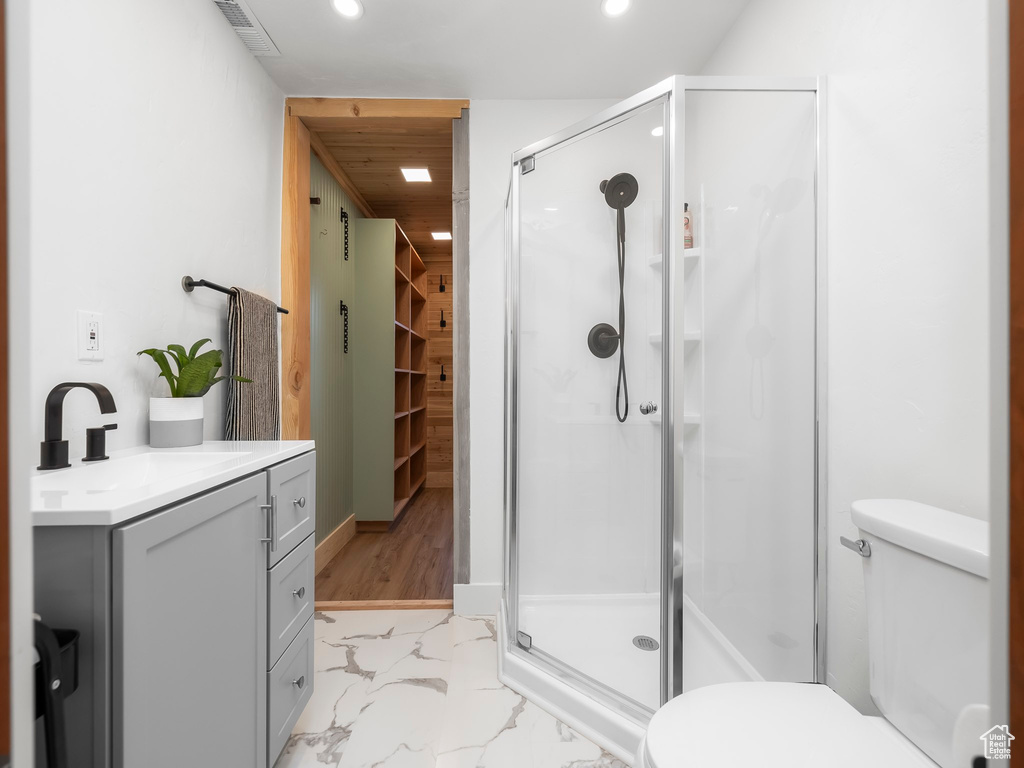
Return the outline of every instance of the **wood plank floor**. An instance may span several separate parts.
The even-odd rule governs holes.
[[[451,488],[423,489],[413,500],[396,528],[389,533],[358,533],[316,577],[316,601],[453,599],[453,492]]]

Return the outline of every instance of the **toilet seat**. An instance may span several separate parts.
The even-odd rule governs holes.
[[[757,682],[719,684],[689,691],[667,703],[652,718],[634,768],[686,768],[711,765],[717,768],[819,768],[824,765],[836,768],[937,768],[935,764],[893,728],[883,728],[872,722],[880,719],[865,717],[825,685]]]

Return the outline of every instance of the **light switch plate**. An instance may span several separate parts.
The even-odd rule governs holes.
[[[78,359],[86,361],[98,361],[103,359],[104,345],[102,322],[102,313],[79,310],[77,314],[77,339]]]

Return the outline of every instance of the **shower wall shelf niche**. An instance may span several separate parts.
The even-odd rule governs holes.
[[[702,256],[700,247],[685,249],[683,258],[686,265],[688,267],[695,263]],[[663,265],[663,255],[659,253],[652,256],[648,259],[648,265],[654,269],[661,269]]]

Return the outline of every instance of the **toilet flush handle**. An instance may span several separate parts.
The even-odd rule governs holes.
[[[861,556],[866,558],[871,556],[871,550],[870,543],[863,539],[852,540],[846,537],[840,536],[840,542],[843,546],[852,550]]]

